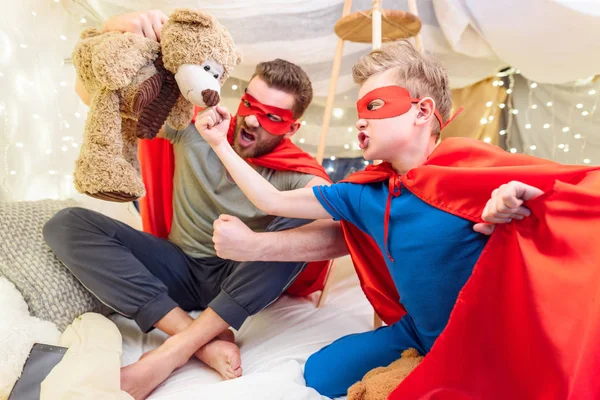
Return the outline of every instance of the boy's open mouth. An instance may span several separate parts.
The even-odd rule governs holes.
[[[360,132],[358,135],[359,146],[361,149],[365,149],[368,145],[369,141],[369,136],[364,133],[365,132]]]

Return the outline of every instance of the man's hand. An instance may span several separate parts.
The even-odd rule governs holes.
[[[102,32],[116,31],[123,32],[129,32],[141,35],[149,39],[160,41],[160,35],[162,27],[168,18],[161,10],[152,10],[150,11],[128,13],[112,17],[105,22],[102,28]]]
[[[230,215],[222,214],[213,224],[214,230],[213,237],[214,247],[219,258],[237,261],[258,261],[260,256],[260,248],[257,243],[259,234],[253,231],[238,218]]]
[[[544,193],[540,189],[525,184],[521,182],[513,181],[503,185],[493,191],[490,200],[488,201],[482,214],[482,219],[487,223],[479,223],[474,225],[473,229],[477,232],[487,235],[491,235],[496,224],[501,223],[508,223],[515,219],[520,220],[530,215],[531,211],[522,205],[524,201],[528,201]]]
[[[231,117],[227,109],[222,106],[217,106],[215,107],[210,107],[205,109],[196,115],[196,119],[195,126],[204,139],[213,147],[218,146],[221,142],[225,141],[229,127]]]

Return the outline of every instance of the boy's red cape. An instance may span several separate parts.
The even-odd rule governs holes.
[[[172,146],[167,139],[139,140],[139,156],[144,184],[147,192],[146,196],[140,199],[140,210],[144,231],[163,238],[168,238],[172,221],[172,207],[174,160]],[[288,139],[284,139],[272,152],[258,158],[248,159],[252,164],[277,170],[295,171],[320,177],[331,182],[325,170],[315,159],[295,145]],[[310,262],[285,293],[300,296],[304,296],[323,289],[330,263],[329,261]],[[232,117],[227,139],[232,143],[236,117]]]
[[[391,400],[420,399],[462,400],[467,399],[551,399],[600,399],[600,380],[597,376],[600,369],[600,168],[562,165],[525,155],[509,154],[498,148],[472,139],[450,138],[440,144],[424,165],[399,178],[386,162],[350,176],[347,181],[361,183],[389,180],[391,193],[399,182],[428,204],[474,222],[481,222],[482,212],[494,189],[514,179],[544,190],[543,195],[526,203],[533,213],[524,220],[497,226],[474,268],[472,275],[460,293],[446,328],[423,361],[398,387],[390,396]],[[380,251],[369,237],[349,223],[343,223],[344,233],[365,294],[383,320],[391,325],[405,313]]]

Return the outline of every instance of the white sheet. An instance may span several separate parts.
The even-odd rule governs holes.
[[[243,376],[235,380],[223,381],[217,373],[194,359],[178,370],[150,396],[150,400],[191,399],[243,399],[272,400],[279,399],[302,400],[325,399],[315,391],[306,387],[303,377],[304,363],[311,354],[343,335],[372,330],[373,311],[359,287],[356,275],[347,273],[348,263],[339,263],[336,276],[344,275],[334,284],[324,307],[316,309],[317,294],[307,299],[284,296],[264,311],[248,319],[236,335],[236,340],[241,349]],[[159,346],[167,336],[156,330],[147,335],[142,334],[133,322],[115,315],[112,320],[119,326],[123,336],[123,366],[135,362],[143,353]]]

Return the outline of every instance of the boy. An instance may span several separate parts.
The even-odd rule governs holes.
[[[447,77],[440,64],[419,54],[408,42],[397,42],[362,58],[353,69],[354,80],[361,85],[357,104],[359,119],[357,123],[359,143],[365,159],[388,161],[371,171],[386,171],[386,178],[364,184],[345,182],[334,185],[280,192],[258,176],[231,148],[224,138],[229,116],[224,108],[218,107],[219,118],[197,120],[197,129],[211,145],[242,190],[257,207],[270,214],[301,218],[342,220],[349,222],[372,238],[383,256],[406,313],[398,321],[374,331],[343,337],[310,357],[305,368],[306,384],[331,397],[344,395],[349,387],[371,369],[387,365],[398,358],[403,350],[414,347],[423,355],[428,352],[445,327],[459,292],[468,279],[487,241],[490,228],[479,224],[474,230],[472,221],[449,213],[429,204],[411,192],[402,182],[400,177],[423,165],[436,147],[440,132],[450,112],[451,102]],[[523,184],[516,184],[520,192],[500,200],[501,207],[491,207],[490,223],[510,222],[512,218],[521,219],[530,213],[521,205],[525,190],[530,198],[542,193],[537,189]]]

